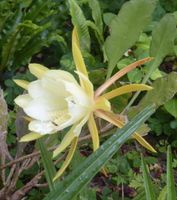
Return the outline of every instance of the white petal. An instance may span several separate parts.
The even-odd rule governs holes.
[[[46,67],[42,65],[34,63],[30,63],[32,64],[28,64],[30,65],[28,66],[31,73],[38,78],[42,78],[45,74],[48,70],[49,71],[50,70]]]
[[[74,98],[75,103],[81,105],[81,106],[90,107],[92,103],[90,98],[89,97],[81,87],[77,84],[75,84],[68,82],[65,81],[64,83],[67,91],[71,94]]]
[[[17,105],[23,108],[27,107],[32,100],[32,98],[27,94],[23,95],[20,95],[14,100]]]
[[[63,81],[59,80],[57,81],[54,79],[46,77],[45,76],[42,80],[41,79],[42,83],[43,88],[53,95],[54,95],[59,98],[61,97],[64,98],[62,97],[66,97],[70,94],[68,93],[70,92],[66,91]]]
[[[59,81],[63,80],[75,83],[77,83],[76,79],[74,77],[71,73],[68,72],[63,70],[51,70],[47,72],[44,77],[47,78],[51,78],[52,80]]]
[[[37,80],[32,82],[28,85],[28,91],[29,95],[33,98],[44,97],[44,94],[45,96],[47,91],[43,89],[41,80]]]
[[[38,120],[45,121],[49,120],[51,121],[57,116],[58,112],[60,112],[67,109],[67,104],[65,100],[64,99],[58,100],[60,99],[50,98],[39,98],[32,100],[24,110],[26,113],[28,115],[33,118]]]
[[[39,120],[34,120],[30,122],[28,126],[29,130],[32,131],[42,134],[51,134],[57,132],[57,129],[58,131],[56,124],[55,126],[52,122],[46,121],[48,122],[37,121]]]

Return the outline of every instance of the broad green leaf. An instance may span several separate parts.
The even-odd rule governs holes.
[[[161,20],[155,29],[153,30],[152,35],[152,40],[150,48],[150,56],[154,57],[155,59],[154,63],[155,62],[158,62],[156,61],[157,59],[159,64],[160,64],[165,56],[169,55],[174,53],[174,42],[176,35],[176,22],[175,17],[171,14],[166,14]],[[158,67],[158,66],[159,65],[155,66]]]
[[[144,160],[143,156],[141,156],[142,164],[142,168],[144,180],[144,184],[146,196],[146,200],[156,200],[155,194],[154,191],[153,185],[150,178],[147,167]]]
[[[45,174],[47,181],[49,185],[50,191],[51,191],[55,190],[55,186],[53,181],[54,175],[55,177],[56,172],[52,159],[52,153],[48,151],[42,139],[39,139],[37,142],[38,145],[41,153],[42,162],[45,170]]]
[[[148,105],[153,103],[158,107],[164,104],[165,103],[175,95],[177,91],[177,73],[175,72],[170,73],[170,74],[156,80],[152,85],[153,90],[147,92],[145,96],[140,103],[141,108]]]
[[[105,47],[106,53],[108,60],[108,77],[110,77],[113,70],[115,66],[119,60],[123,55],[138,39],[141,33],[146,26],[149,22],[150,21],[152,12],[153,12],[155,3],[153,1],[149,0],[132,0],[129,2],[125,3],[117,16],[112,19],[110,26],[110,37],[109,35],[105,42]]]
[[[150,106],[145,109],[138,114],[134,119],[127,124],[121,129],[120,129],[112,136],[95,152],[84,161],[68,176],[62,181],[56,184],[56,191],[52,192],[50,192],[44,200],[72,200],[82,189],[95,175],[105,164],[118,150],[120,147],[134,132],[154,111],[152,106]]]
[[[86,22],[85,16],[84,16],[83,12],[75,0],[69,0],[70,6],[70,11],[72,19],[73,24],[77,29],[78,34],[79,36],[81,47],[81,48],[89,51],[90,49],[90,37],[88,29]]]
[[[171,99],[170,101],[166,102],[164,106],[167,111],[176,118],[177,118],[177,99]]]
[[[131,108],[128,115],[129,115],[130,118],[135,115],[141,110],[147,106],[148,105],[155,104],[156,108],[164,104],[168,101],[173,98],[173,97],[177,92],[177,73],[175,72],[173,72],[165,76],[154,81],[153,85],[152,83],[152,88],[154,88],[146,93],[146,94],[137,106]]]
[[[118,15],[116,15],[113,13],[104,13],[103,16],[104,23],[108,26],[110,25],[112,20],[113,20],[113,18],[117,16]]]
[[[89,0],[88,2],[89,4],[90,9],[91,7],[92,12],[92,16],[94,20],[95,24],[99,31],[102,36],[103,32],[103,26],[102,15],[100,6],[98,0]]]
[[[175,182],[173,173],[172,162],[172,157],[171,148],[172,147],[168,146],[167,159],[167,200],[176,200],[177,195],[176,197],[176,195]]]
[[[146,83],[149,78],[154,71],[158,68],[160,64],[167,55],[170,55],[175,53],[174,45],[174,41],[176,36],[176,30],[177,32],[176,26],[176,22],[175,17],[171,14],[166,14],[161,20],[158,24],[157,27],[153,30],[152,35],[152,39],[150,47],[150,56],[155,58],[153,62],[149,65],[149,69],[147,73],[142,82],[142,83]]]

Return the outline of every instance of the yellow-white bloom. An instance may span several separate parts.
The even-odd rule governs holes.
[[[75,128],[74,133],[78,136],[80,132],[81,126],[84,120],[86,122],[90,113],[93,109],[93,101],[81,87],[70,73],[60,70],[49,70],[46,68],[43,70],[41,70],[39,79],[28,84],[27,87],[28,94],[20,95],[15,99],[15,103],[21,107],[22,107],[25,113],[33,119],[29,124],[29,130],[35,132],[42,134],[47,134],[54,133],[67,127],[75,123],[79,122]],[[30,71],[35,75],[38,73],[40,66],[35,64],[30,64],[29,67]],[[16,80],[16,84],[20,82],[19,80]]]
[[[87,123],[92,138],[94,151],[99,148],[99,136],[94,117],[96,115],[120,128],[124,127],[124,122],[117,118],[117,116],[112,112],[109,100],[117,96],[130,92],[149,90],[153,88],[143,84],[130,84],[115,89],[107,93],[102,94],[107,88],[124,75],[138,66],[151,60],[151,58],[146,58],[131,64],[118,72],[102,85],[94,92],[93,86],[88,77],[88,73],[82,56],[76,30],[74,27],[72,38],[72,48],[73,56],[76,67],[76,72],[79,78],[79,85],[71,73],[60,70],[51,70],[39,64],[29,64],[29,71],[39,79],[30,83],[22,80],[14,80],[17,84],[27,90],[27,94],[18,96],[15,100],[16,104],[23,108],[24,112],[31,118],[29,125],[30,133],[22,137],[20,141],[28,141],[37,139],[45,134],[51,134],[70,126],[72,127],[64,137],[60,145],[55,150],[53,154],[54,157],[70,146],[70,149],[65,161],[57,174],[55,178],[58,178],[64,171],[70,162],[72,158],[77,145],[79,135],[80,135],[82,127]],[[138,133],[134,133],[133,137],[142,145],[155,153],[155,151]]]

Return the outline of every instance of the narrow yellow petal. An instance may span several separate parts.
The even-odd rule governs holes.
[[[35,140],[40,138],[44,136],[45,135],[38,134],[40,133],[31,132],[30,133],[25,135],[20,138],[20,142],[27,142]]]
[[[100,143],[99,142],[99,137],[97,128],[93,114],[91,114],[88,121],[88,126],[92,139],[93,146],[93,150],[96,151],[99,147]]]
[[[88,121],[88,126],[90,134],[91,134],[93,146],[93,151],[95,151],[99,148],[100,144],[98,131],[95,121],[93,114],[91,114]],[[107,178],[107,171],[105,167],[101,169],[101,171]]]
[[[85,90],[88,95],[92,98],[94,97],[94,90],[93,85],[89,79],[87,78],[89,77],[87,77],[83,74],[81,72],[75,71],[78,75],[80,80],[82,81],[84,90]]]
[[[73,29],[72,38],[72,48],[73,58],[76,66],[77,72],[79,76],[80,82],[81,87],[89,94],[87,95],[93,96],[93,85],[88,82],[88,74],[84,61],[80,48],[79,41],[76,28]]]
[[[113,98],[121,95],[127,93],[131,92],[140,91],[150,90],[153,88],[149,86],[144,84],[132,84],[128,85],[122,86],[109,92],[102,95],[102,97],[104,97],[109,100]]]
[[[74,131],[75,126],[72,126],[71,128],[64,137],[63,140],[62,140],[60,145],[54,150],[53,154],[53,158],[55,157],[63,151],[71,144],[72,140],[76,137],[73,131]]]
[[[149,57],[147,58],[145,58],[135,62],[125,67],[119,71],[114,75],[98,88],[95,92],[95,97],[97,97],[101,95],[104,91],[116,81],[123,76],[137,67],[143,64],[152,60],[154,58]]]
[[[27,90],[28,88],[29,82],[24,80],[15,79],[13,80],[18,86],[22,87],[22,88]]]
[[[83,74],[87,77],[88,77],[88,73],[85,65],[84,60],[82,56],[82,54],[80,48],[78,37],[76,27],[73,29],[72,36],[72,50],[73,56],[77,71],[82,73]]]
[[[64,162],[59,170],[56,174],[53,180],[54,181],[60,177],[64,172],[70,163],[72,159],[77,146],[78,141],[78,137],[75,137],[71,143],[71,146],[67,156]]]
[[[105,98],[102,96],[98,97],[95,101],[95,109],[100,109],[106,111],[110,111],[111,110],[111,106],[109,101]]]
[[[119,128],[121,128],[125,125],[121,120],[117,118],[117,116],[113,113],[102,111],[101,112],[100,110],[96,112],[96,115],[101,118],[113,124]],[[141,135],[136,132],[133,134],[133,138],[135,138],[142,146],[151,151],[155,153],[157,151],[144,139],[143,139]]]
[[[34,63],[30,63],[32,64],[28,64],[30,65],[28,66],[31,73],[35,76],[40,79],[41,78],[43,77],[45,73],[49,70],[47,67],[45,67],[42,65]]]
[[[135,133],[133,134],[133,138],[134,138],[143,146],[147,149],[151,151],[152,152],[157,153],[155,149],[140,135],[141,134]]]

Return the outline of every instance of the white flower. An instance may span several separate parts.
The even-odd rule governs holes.
[[[92,100],[81,87],[70,73],[60,70],[49,70],[37,64],[30,64],[29,67],[30,71],[37,76],[39,79],[28,84],[27,87],[28,94],[20,95],[15,99],[15,103],[21,107],[22,107],[25,113],[33,119],[29,124],[29,130],[35,132],[42,134],[47,134],[54,133],[67,127],[73,124],[78,122],[86,116],[88,116],[91,111],[93,106],[93,102]],[[40,76],[38,73],[40,67]]]

